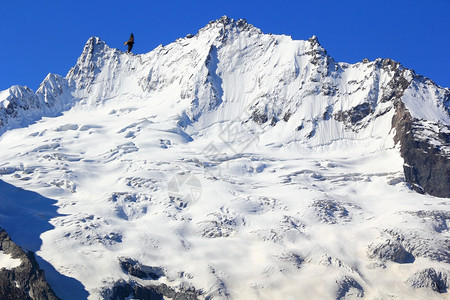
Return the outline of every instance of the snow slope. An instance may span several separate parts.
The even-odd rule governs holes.
[[[316,37],[303,41],[296,41],[287,36],[266,34],[244,21],[224,17],[207,25],[194,36],[190,35],[146,54],[134,55],[110,48],[98,38],[90,38],[76,64],[65,77],[50,74],[35,93],[26,88],[16,87],[0,92],[0,176],[5,182],[38,193],[57,206],[58,210],[43,229],[28,233],[34,244],[22,244],[37,253],[54,275],[48,280],[59,297],[70,299],[79,294],[59,281],[58,274],[78,280],[94,299],[112,297],[114,286],[166,285],[178,291],[194,291],[199,298],[278,299],[339,299],[361,297],[372,299],[445,299],[450,276],[449,199],[415,193],[405,181],[400,146],[394,143],[395,130],[392,123],[399,100],[414,118],[430,126],[449,126],[449,90],[439,87],[389,59],[380,59],[353,64],[335,62],[320,45]],[[24,213],[9,209],[7,218],[0,214],[0,223],[16,241],[22,233],[14,229],[20,222],[36,224],[37,213],[34,208]],[[124,268],[124,261],[136,261],[150,276],[139,277]],[[28,206],[22,195],[13,207]],[[444,152],[448,145],[440,144]]]

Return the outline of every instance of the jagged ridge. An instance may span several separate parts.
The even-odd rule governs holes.
[[[419,191],[442,197],[449,197],[448,146],[450,92],[419,76],[390,59],[379,59],[355,64],[337,63],[326,53],[315,36],[306,41],[293,41],[290,37],[266,34],[243,20],[234,20],[224,16],[201,29],[195,36],[190,35],[166,46],[161,45],[147,54],[131,55],[109,47],[96,36],[87,42],[76,64],[64,78],[50,73],[35,94],[29,89],[16,86],[0,93],[0,132],[30,124],[43,116],[54,116],[76,104],[98,105],[124,95],[149,99],[166,91],[177,91],[179,98],[168,100],[174,108],[173,115],[177,120],[181,130],[193,135],[201,131],[203,136],[214,135],[230,123],[240,122],[259,139],[261,145],[275,144],[294,145],[300,151],[311,149],[327,151],[352,145],[364,146],[370,151],[393,146],[386,139],[392,128],[396,129],[395,141],[402,143],[401,153],[405,160],[405,178]],[[424,127],[427,121],[435,123],[439,131],[429,131],[419,144],[406,137],[408,131],[401,128]],[[422,165],[423,157],[412,154],[412,149],[436,149],[430,159],[435,162],[426,167]],[[414,117],[407,119],[400,117],[399,106]],[[442,166],[446,170],[433,173]],[[208,132],[204,128],[214,128]],[[402,119],[401,125],[396,121]]]

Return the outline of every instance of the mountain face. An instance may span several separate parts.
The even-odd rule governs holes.
[[[450,89],[441,87],[390,59],[380,59],[353,64],[334,62],[315,36],[305,41],[296,41],[287,36],[266,34],[244,21],[222,17],[191,35],[145,54],[135,55],[111,48],[97,37],[89,39],[75,65],[65,77],[49,74],[35,93],[26,87],[14,86],[0,93],[0,173],[3,180],[56,200],[60,215],[48,220],[54,228],[42,232],[38,254],[60,273],[80,281],[93,298],[159,297],[210,298],[287,298],[301,294],[313,298],[385,297],[439,299],[449,286],[450,162]],[[28,216],[0,218],[0,226],[7,228],[37,213]],[[65,287],[49,280],[58,297],[65,298]]]
[[[405,177],[415,190],[440,197],[450,197],[449,166],[449,154],[450,90],[442,88],[389,59],[380,59],[354,64],[336,63],[320,45],[316,37],[303,41],[293,41],[287,36],[264,35],[260,30],[242,20],[236,22],[225,17],[201,29],[196,36],[189,36],[165,47],[161,46],[147,54],[130,56],[116,49],[111,49],[99,38],[90,38],[76,64],[65,78],[50,73],[35,94],[28,88],[16,86],[0,93],[0,131],[30,124],[43,116],[54,116],[77,104],[98,105],[121,95],[149,97],[169,90],[178,97],[176,101],[180,130],[189,127],[191,133],[221,122],[226,123],[238,119],[247,124],[257,137],[267,143],[295,144],[304,149],[325,148],[337,144],[359,143],[365,140],[375,149],[384,147],[384,140],[395,128],[395,141],[401,144],[401,154],[405,162]],[[384,130],[377,128],[381,122]],[[382,143],[373,140],[380,139]]]
[[[33,253],[26,252],[14,243],[3,229],[0,229],[0,249],[3,255],[10,255],[13,260],[18,260],[18,265],[11,268],[5,268],[3,265],[0,271],[0,295],[1,299],[47,299],[56,300],[58,299],[46,281],[44,274],[37,263]]]

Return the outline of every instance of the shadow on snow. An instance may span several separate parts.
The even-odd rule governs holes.
[[[25,190],[12,185],[0,180],[0,226],[7,231],[14,243],[25,249],[36,253],[42,246],[41,234],[54,228],[49,222],[51,219],[62,215],[57,212],[56,200],[47,198],[35,192]],[[53,266],[37,255],[36,256],[39,265],[45,272],[46,279],[56,294],[63,299],[86,299],[88,294],[81,283],[77,280],[59,273]]]

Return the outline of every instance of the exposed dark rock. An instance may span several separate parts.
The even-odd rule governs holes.
[[[381,63],[382,63],[382,67],[387,70],[392,69],[394,69],[398,64],[398,63],[389,58],[385,58],[387,59],[383,59]]]
[[[113,300],[122,300],[129,299],[130,295],[132,299],[153,300],[160,300],[168,298],[176,300],[196,300],[201,293],[192,288],[185,289],[181,291],[177,291],[165,284],[153,285],[155,284],[147,285],[142,285],[134,281],[128,281],[120,280],[115,282],[112,288],[105,288],[101,293],[103,298]]]
[[[286,122],[288,122],[289,118],[290,120],[291,114],[290,112],[286,112],[283,117],[283,120]]]
[[[309,139],[313,137],[314,137],[315,133],[316,133],[316,129],[314,127],[308,134],[306,137]]]
[[[390,59],[385,59],[381,61],[381,68],[385,69],[386,71],[390,71],[394,72],[393,77],[386,86],[382,88],[383,93],[380,100],[381,103],[392,101],[399,99],[403,96],[404,92],[408,87],[410,83],[404,76],[405,71],[400,65],[400,64]]]
[[[395,105],[396,109],[396,113],[392,121],[392,126],[397,131],[394,140],[396,143],[400,142],[401,148],[400,153],[404,160],[404,172],[406,181],[410,184],[415,191],[422,193],[427,193],[434,196],[441,197],[450,197],[450,154],[441,147],[448,145],[450,127],[442,124],[434,124],[434,126],[425,130],[431,131],[438,127],[439,132],[429,132],[425,134],[421,134],[425,129],[422,125],[421,121],[414,119],[401,101],[396,101]]]
[[[417,288],[429,288],[436,292],[441,293],[446,293],[449,286],[450,275],[448,271],[437,271],[432,268],[428,268],[421,271],[417,272],[409,278],[408,277],[407,283],[409,283],[412,287]]]
[[[257,123],[261,125],[267,122],[268,121],[268,117],[266,113],[265,112],[261,112],[257,110],[255,110],[252,114],[252,120]]]
[[[320,46],[320,43],[317,36],[315,35],[312,36],[312,37],[308,39],[308,42],[310,42],[311,46]]]
[[[101,295],[106,299],[128,299],[131,295],[132,299],[161,300],[166,298],[184,300],[190,300],[197,299],[197,296],[201,293],[192,288],[182,288],[179,292],[165,284],[153,284],[143,285],[131,279],[127,281],[121,280],[115,282],[111,288],[104,288]],[[161,267],[155,267],[143,265],[138,261],[131,258],[124,257],[120,257],[119,262],[123,270],[132,276],[147,280],[156,280],[166,275]]]
[[[322,94],[325,96],[335,96],[338,90],[338,87],[329,83],[323,83],[321,87]]]
[[[330,105],[331,106],[327,106],[326,110],[323,114],[322,118],[324,119],[322,120],[329,120],[331,117],[333,111],[333,107]]]
[[[138,261],[131,258],[121,257],[118,259],[123,270],[127,272],[131,275],[143,279],[151,279],[156,280],[165,275],[162,268],[143,265]]]
[[[22,289],[12,285],[11,284],[10,280],[9,280],[5,278],[0,278],[0,299],[9,300],[31,300],[32,298]]]
[[[315,35],[310,38],[307,40],[309,41],[311,50],[305,52],[306,55],[310,55],[311,57],[311,63],[315,65],[318,65],[321,60],[325,60],[325,64],[327,64],[328,58],[326,50],[320,45],[318,38]]]
[[[275,126],[278,121],[277,118],[273,117],[271,121],[271,125],[270,123],[271,126]]]
[[[347,123],[356,124],[371,113],[373,112],[373,111],[369,103],[365,102],[365,103],[360,104],[347,111],[341,111],[337,112],[334,116],[336,120]]]
[[[14,243],[4,229],[0,229],[0,250],[6,254],[10,254],[13,259],[20,259],[21,261],[20,265],[11,269],[0,268],[0,299],[31,299],[48,300],[59,299],[48,284],[45,278],[44,271],[40,269],[32,252],[26,252]]]

